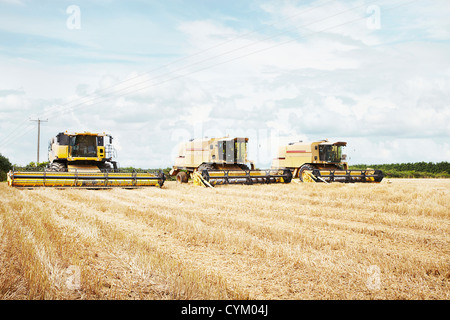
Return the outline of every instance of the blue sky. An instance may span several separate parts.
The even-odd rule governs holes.
[[[205,136],[239,135],[250,137],[250,157],[260,167],[269,167],[278,147],[291,141],[324,139],[348,141],[349,164],[430,161],[450,161],[450,2],[446,0],[385,0],[309,1],[291,0],[269,1],[179,0],[157,1],[48,1],[0,0],[0,152],[18,165],[36,161],[37,126],[31,119],[49,119],[41,127],[40,161],[46,160],[47,141],[60,131],[105,131],[114,135],[120,165],[150,168],[172,166],[179,142]],[[75,6],[79,13],[69,10]]]

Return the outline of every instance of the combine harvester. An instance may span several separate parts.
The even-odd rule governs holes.
[[[297,142],[289,144],[285,146],[279,147],[277,157],[272,161],[272,169],[290,169],[293,173],[293,179],[298,177],[301,182],[340,182],[344,183],[363,182],[381,182],[384,176],[381,170],[365,169],[367,170],[348,170],[348,166],[346,160],[346,155],[342,154],[342,149],[346,146],[347,142],[330,142],[325,140],[309,143]]]
[[[190,177],[194,180],[194,184],[209,187],[225,184],[245,184],[249,185],[254,184],[289,183],[292,178],[292,172],[288,169],[277,169],[255,170],[253,162],[247,160],[247,150],[248,138],[230,137],[218,138],[193,139],[188,142],[179,145],[179,152],[174,165],[170,173],[171,177],[176,175],[177,182],[182,183],[187,183]],[[246,165],[250,163],[250,168]]]
[[[21,188],[48,187],[71,188],[90,188],[94,189],[118,187],[125,188],[134,188],[150,186],[163,186],[165,179],[163,172],[123,173],[117,167],[117,162],[113,161],[115,151],[112,142],[112,136],[104,133],[76,132],[72,133],[66,132],[59,133],[49,141],[49,166],[42,171],[33,171],[13,170],[8,173],[8,182],[9,186]]]

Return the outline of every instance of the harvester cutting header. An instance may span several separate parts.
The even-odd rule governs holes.
[[[58,134],[49,141],[49,166],[43,171],[27,171],[13,170],[8,173],[8,182],[10,186],[19,187],[56,187],[107,188],[114,187],[131,188],[149,186],[162,186],[165,180],[163,172],[140,172],[124,173],[118,169],[117,162],[113,160],[116,152],[112,144],[113,137],[107,133],[77,132],[69,132],[65,131]]]

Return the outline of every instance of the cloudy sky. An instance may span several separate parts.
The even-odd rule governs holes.
[[[370,164],[425,161],[450,161],[450,2],[446,0],[317,0],[240,0],[56,1],[0,0],[0,153],[8,157],[12,163],[23,165],[36,160],[37,132],[37,119],[49,120],[41,124],[40,161],[46,161],[48,140],[61,131],[106,131],[114,136],[120,165],[153,168],[172,166],[178,143],[192,138],[232,135],[250,137],[250,157],[260,167],[269,167],[279,145],[298,140],[310,141],[323,139],[348,141],[349,164]]]

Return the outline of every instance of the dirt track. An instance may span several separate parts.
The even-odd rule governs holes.
[[[223,186],[210,189],[167,182],[162,189],[154,187],[135,190],[58,190],[50,189],[18,190],[0,183],[0,268],[0,298],[9,299],[305,299],[450,299],[450,180],[402,180],[398,179],[377,184],[305,184],[238,186]]]

